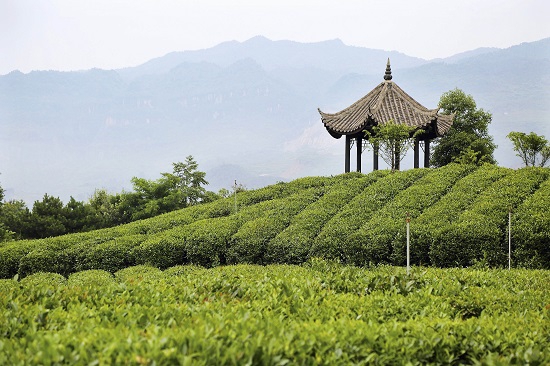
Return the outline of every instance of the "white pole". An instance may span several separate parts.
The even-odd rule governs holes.
[[[237,183],[235,179],[234,184],[234,198],[235,214],[237,211],[237,199],[236,195],[237,191]]]
[[[406,224],[407,244],[406,252],[407,260],[407,275],[411,274],[410,273],[410,217],[408,213],[407,212]]]
[[[511,207],[508,213],[508,269],[509,271],[512,267],[512,210]]]

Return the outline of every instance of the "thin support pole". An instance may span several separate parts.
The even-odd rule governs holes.
[[[407,213],[406,224],[407,248],[406,246],[406,250],[407,270],[407,275],[410,275],[410,218],[409,213]]]
[[[237,189],[237,183],[235,179],[234,184],[234,200],[235,214],[237,211],[237,195],[236,197]]]
[[[508,269],[509,271],[512,267],[512,210],[511,208],[508,212]]]

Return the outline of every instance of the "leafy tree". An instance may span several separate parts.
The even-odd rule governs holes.
[[[186,157],[185,162],[181,162],[173,163],[173,175],[177,177],[179,180],[176,185],[182,194],[182,202],[184,207],[196,204],[200,202],[205,198],[206,190],[203,186],[209,184],[205,179],[206,173],[198,170],[198,164],[191,155]]]
[[[132,181],[134,192],[123,194],[121,197],[121,208],[125,208],[125,217],[129,213],[130,221],[151,217],[164,213],[172,211],[182,207],[183,194],[178,188],[178,178],[172,174],[166,173],[162,173],[162,177],[156,181],[133,177]]]
[[[386,163],[390,166],[392,171],[399,170],[400,163],[406,154],[407,150],[411,145],[414,137],[423,132],[421,130],[414,132],[415,128],[409,126],[396,123],[392,120],[389,120],[386,124],[374,126],[372,132],[364,131],[369,143],[373,149],[378,149],[378,153]]]
[[[22,239],[32,238],[29,233],[30,212],[23,200],[11,200],[3,203],[1,210],[1,221],[9,230],[13,232],[13,239],[17,240]]]
[[[91,207],[91,212],[90,225],[95,228],[102,228],[114,226],[123,223],[130,222],[123,219],[124,215],[124,211],[121,207],[121,195],[125,194],[110,195],[105,189],[97,189],[89,200],[89,204]]]
[[[117,209],[122,222],[128,222],[155,216],[157,215],[203,202],[208,202],[220,198],[215,193],[209,192],[202,186],[209,183],[205,180],[205,173],[198,170],[198,165],[192,156],[187,156],[185,162],[173,163],[173,173],[161,173],[161,177],[157,180],[149,180],[136,177],[132,178],[133,192],[124,192],[120,194]]]
[[[488,163],[495,164],[496,162],[493,155],[496,146],[488,132],[488,126],[491,122],[492,118],[492,114],[476,107],[476,103],[472,96],[465,94],[461,89],[455,89],[443,94],[440,99],[439,104],[443,114],[454,114],[453,125],[446,135],[439,139],[433,153],[431,160],[431,164],[436,167],[440,167],[448,164],[452,162],[472,162],[476,164]]]
[[[94,224],[93,217],[93,209],[91,205],[83,202],[75,200],[71,195],[69,202],[64,206],[65,225],[68,232],[72,233],[77,232],[81,232],[91,230],[96,228]]]
[[[63,204],[61,200],[57,197],[50,196],[46,193],[41,201],[35,201],[33,207],[30,217],[30,228],[29,232],[32,238],[42,238],[61,235],[67,233],[66,220],[64,215]]]
[[[10,228],[8,227],[7,227],[4,221],[4,201],[3,203],[4,197],[4,190],[0,185],[0,242],[2,242],[7,241],[12,239],[14,233],[8,229]]]
[[[548,141],[544,136],[540,136],[532,132],[528,134],[521,132],[510,132],[507,136],[512,142],[514,146],[514,151],[516,151],[518,156],[522,159],[526,166],[538,166],[543,167],[550,159],[550,145]]]

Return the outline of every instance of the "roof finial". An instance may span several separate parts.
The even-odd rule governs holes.
[[[390,63],[390,59],[388,58],[385,72],[384,79],[384,80],[388,81],[392,80],[391,70]]]

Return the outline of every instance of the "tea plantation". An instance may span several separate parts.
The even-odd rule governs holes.
[[[311,258],[322,258],[360,266],[387,264],[401,266],[405,264],[405,218],[408,212],[411,218],[411,256],[413,264],[440,267],[467,267],[475,264],[493,267],[507,266],[508,248],[508,211],[512,209],[512,267],[550,269],[550,168],[527,168],[515,170],[489,165],[478,167],[452,164],[439,169],[417,169],[401,172],[378,171],[368,174],[350,173],[334,177],[309,177],[237,194],[237,208],[233,197],[191,207],[156,217],[113,228],[38,240],[10,242],[0,246],[0,278],[24,277],[37,272],[54,272],[66,276],[82,270],[99,269],[113,273],[126,267],[144,264],[164,269],[177,265],[191,264],[209,267],[228,264],[301,264]]]
[[[512,170],[489,165],[477,167],[452,164],[438,169],[418,169],[401,172],[379,171],[367,174],[350,173],[334,177],[310,177],[237,194],[237,207],[233,197],[109,229],[38,240],[10,242],[0,245],[0,345],[0,365],[284,365],[394,364],[550,365],[550,168],[530,168]],[[405,273],[406,215],[410,216],[412,275]],[[512,270],[503,269],[508,265],[508,212],[512,211]]]
[[[52,273],[37,273],[20,280],[0,280],[0,365],[178,365],[347,365],[351,364],[402,365],[448,364],[453,365],[550,365],[550,272],[546,270],[498,269],[493,270],[414,268],[409,277],[401,267],[382,266],[366,269],[314,259],[302,265],[244,265],[222,266],[209,269],[190,265],[172,267],[163,271],[151,266],[128,267],[113,274],[102,270],[89,270],[71,274],[68,278]]]

